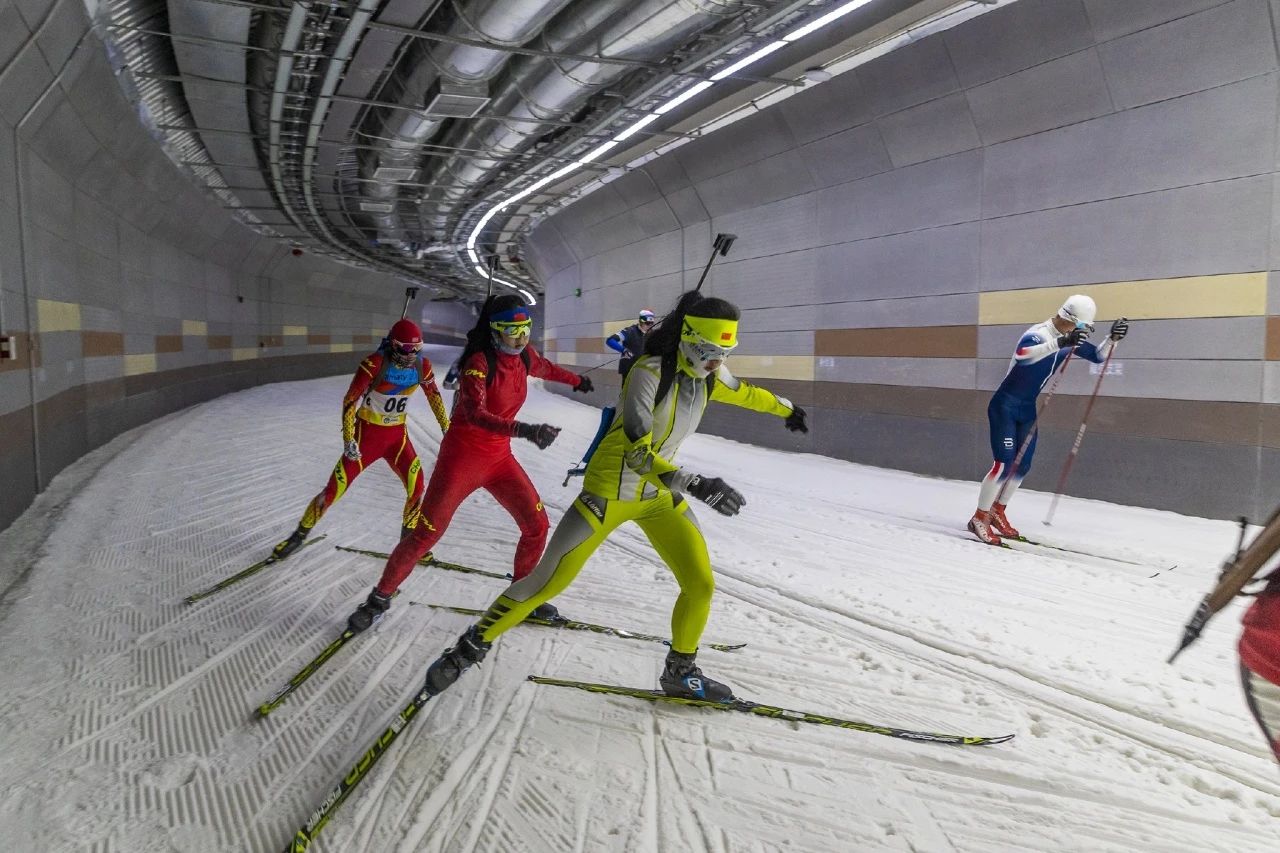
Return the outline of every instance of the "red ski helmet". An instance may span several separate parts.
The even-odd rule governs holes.
[[[422,335],[419,327],[413,321],[406,319],[401,319],[394,324],[388,333],[388,344],[393,358],[396,362],[405,366],[412,364],[423,344]]]

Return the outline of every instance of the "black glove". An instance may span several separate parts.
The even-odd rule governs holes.
[[[545,424],[533,424],[516,422],[514,436],[526,439],[534,443],[541,449],[545,449],[552,444],[560,432],[560,428]]]
[[[706,478],[697,474],[690,482],[686,489],[687,493],[707,504],[721,514],[727,516],[736,515],[745,503],[742,494],[727,484],[720,478]]]
[[[1109,336],[1112,341],[1118,341],[1123,339],[1126,335],[1128,331],[1129,325],[1126,318],[1121,318],[1113,322],[1110,331]]]
[[[585,394],[593,392],[593,384],[591,378],[583,374],[579,374],[579,384],[573,388],[573,391],[581,392]]]
[[[1088,336],[1088,330],[1077,328],[1057,338],[1057,342],[1060,349],[1075,347],[1086,340]]]
[[[793,411],[785,418],[785,425],[787,429],[793,432],[798,432],[807,433],[808,429],[806,420],[807,414],[805,410],[797,405],[793,405]]]

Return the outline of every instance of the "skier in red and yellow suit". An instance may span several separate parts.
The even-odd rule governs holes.
[[[350,629],[357,632],[367,629],[389,608],[392,596],[417,563],[442,537],[458,506],[477,489],[486,489],[514,518],[521,532],[514,557],[514,576],[518,579],[530,573],[543,553],[549,525],[538,493],[509,447],[513,436],[528,439],[543,450],[553,442],[560,430],[548,424],[532,424],[514,420],[527,396],[527,378],[532,377],[563,383],[587,394],[593,387],[589,377],[576,375],[544,358],[528,342],[533,321],[517,296],[504,294],[487,300],[461,358],[461,381],[454,398],[452,426],[443,441],[422,504],[422,521],[393,551],[378,584],[347,622]],[[537,615],[548,618],[556,614],[553,606],[547,605]]]
[[[405,423],[408,400],[419,387],[423,389],[442,431],[447,432],[450,424],[441,395],[436,385],[431,363],[421,352],[422,338],[418,325],[403,318],[391,327],[386,345],[362,361],[343,399],[342,422],[344,449],[324,489],[312,499],[293,534],[275,546],[272,555],[281,560],[298,549],[323,515],[367,466],[380,459],[385,459],[402,481],[407,495],[403,513],[402,535],[406,535],[417,526],[421,517],[420,506],[424,488],[419,457],[409,437]]]

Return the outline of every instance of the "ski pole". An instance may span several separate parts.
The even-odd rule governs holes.
[[[1071,449],[1065,462],[1047,514],[1043,522],[1046,526],[1051,526],[1053,516],[1069,475],[1070,470],[1079,451],[1087,427],[1087,423],[1109,365],[1118,343],[1113,341],[1098,377],[1082,418],[1082,420]]]
[[[1038,430],[1040,417],[1047,408],[1066,369],[1074,353],[1074,347],[1067,355],[1049,387],[1032,428],[1024,440],[1006,473],[1007,475],[998,492],[994,503],[1003,504],[1005,493]]]

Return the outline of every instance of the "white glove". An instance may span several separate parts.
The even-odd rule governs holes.
[[[344,443],[344,457],[349,460],[354,461],[360,461],[361,455],[358,442],[352,440]]]

